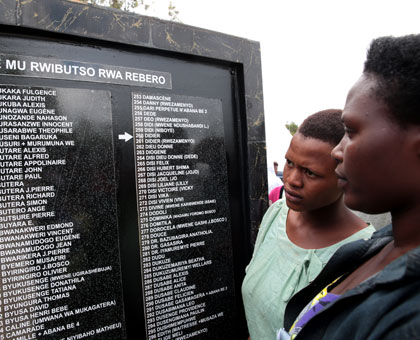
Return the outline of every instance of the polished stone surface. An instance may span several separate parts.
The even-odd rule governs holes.
[[[3,53],[42,58],[49,60],[85,62],[131,69],[135,68],[170,73],[172,77],[172,89],[148,90],[152,93],[180,98],[191,97],[196,104],[202,103],[217,103],[218,120],[210,120],[210,135],[198,130],[177,131],[176,138],[181,138],[183,132],[195,140],[193,153],[200,154],[200,160],[186,163],[192,169],[199,169],[201,175],[187,179],[194,189],[183,198],[187,202],[216,198],[218,204],[212,217],[227,217],[220,233],[214,225],[207,249],[197,245],[192,253],[175,253],[168,257],[172,261],[186,261],[204,257],[213,258],[215,270],[206,265],[182,276],[190,285],[197,284],[196,293],[210,293],[213,286],[215,299],[208,299],[206,312],[196,312],[197,321],[208,317],[209,331],[194,337],[202,339],[224,339],[225,334],[232,334],[229,338],[245,339],[246,335],[240,296],[240,286],[260,221],[267,205],[266,156],[260,50],[259,43],[194,27],[68,1],[48,0],[0,0],[0,47]],[[125,318],[128,339],[142,337],[146,327],[143,315],[147,300],[146,255],[148,244],[141,244],[143,233],[140,200],[142,195],[135,169],[136,143],[119,139],[126,132],[133,134],[132,93],[139,92],[139,87],[113,82],[91,83],[78,79],[21,76],[0,75],[1,83],[61,88],[69,88],[69,94],[80,90],[80,95],[73,95],[67,105],[77,106],[87,100],[82,92],[93,90],[92,99],[99,93],[110,93],[112,117],[112,160],[109,159],[109,138],[100,149],[94,146],[101,142],[91,134],[85,136],[83,147],[92,154],[82,153],[87,167],[76,167],[78,181],[87,183],[79,189],[96,200],[86,202],[75,190],[69,209],[78,211],[84,217],[84,209],[108,212],[96,218],[103,226],[109,220],[108,230],[118,226],[118,235],[111,241],[108,236],[102,237],[97,224],[92,227],[100,238],[85,243],[93,254],[104,254],[109,250],[109,259],[119,262],[113,243],[118,237],[121,272],[121,278],[115,277],[116,290],[122,279]],[[101,200],[101,191],[106,190],[115,190],[117,221],[112,222],[108,204],[113,200]],[[84,125],[94,130],[99,121],[89,115],[75,131],[77,135],[85,130]],[[173,214],[201,211],[190,207],[166,212]],[[105,293],[109,283],[105,280],[96,286]],[[148,209],[152,207],[151,198],[147,196]],[[227,295],[222,295],[221,287],[227,287]],[[78,161],[68,154],[70,164]],[[169,247],[159,247],[160,255]],[[86,317],[86,322],[94,324],[95,320]],[[107,174],[106,179],[102,178],[102,167]],[[81,249],[81,254],[90,253],[87,249]],[[85,216],[89,226],[92,219]],[[217,314],[222,309],[226,315]],[[146,195],[154,195],[148,189]],[[205,329],[194,326],[193,330]],[[186,223],[192,219],[179,220]],[[66,202],[58,201],[62,207]],[[57,176],[53,170],[51,176]],[[103,99],[96,102],[107,102]]]
[[[103,326],[116,325],[115,329],[101,334],[102,339],[125,339],[125,333],[118,236],[116,189],[113,162],[111,107],[109,91],[47,87],[0,85],[2,109],[0,135],[0,162],[2,171],[1,194],[0,243],[3,250],[1,271],[2,281],[1,299],[5,317],[6,330],[14,327],[33,339],[56,339],[57,333],[63,339],[87,332],[99,333]],[[5,331],[6,339],[12,333]]]

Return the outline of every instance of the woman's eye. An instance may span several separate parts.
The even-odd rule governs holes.
[[[317,176],[317,175],[308,169],[305,169],[305,171],[306,175],[307,175],[312,178],[316,178]]]
[[[344,131],[346,135],[350,137],[352,135],[353,131],[353,130],[346,127],[344,127]]]
[[[288,159],[286,159],[286,164],[290,167],[294,166],[293,165],[293,162]]]

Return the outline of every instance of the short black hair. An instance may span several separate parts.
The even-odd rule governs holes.
[[[367,76],[373,76],[378,85],[373,90],[376,97],[387,105],[391,112],[392,118],[401,125],[411,124],[420,125],[420,35],[406,35],[408,36],[396,37],[387,36],[375,39],[372,41],[368,50],[363,72]]]
[[[342,110],[338,109],[327,109],[313,114],[307,117],[299,127],[297,133],[300,133],[306,137],[314,138],[332,144],[330,145],[336,146],[340,141],[344,135],[344,127],[342,123],[341,118]]]

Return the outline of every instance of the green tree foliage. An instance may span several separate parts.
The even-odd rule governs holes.
[[[142,14],[147,15],[149,10],[154,6],[154,0],[72,0],[74,1],[108,7],[126,11],[139,13]],[[180,22],[178,16],[179,12],[170,0],[167,8],[169,20],[173,21]],[[158,16],[163,18],[165,16]]]
[[[289,123],[284,124],[286,125],[285,126],[289,131],[292,136],[295,134],[298,128],[298,125],[294,122],[293,121]]]
[[[147,11],[148,4],[145,4],[145,0],[91,0],[81,0],[77,2],[80,2],[109,7],[117,9],[119,9],[127,11],[131,11],[139,7],[139,6],[143,6]]]
[[[174,6],[171,0],[169,3],[168,10],[168,14],[170,18],[170,20],[178,22],[180,22],[179,18],[178,17],[179,12],[180,11],[176,10],[175,4]]]

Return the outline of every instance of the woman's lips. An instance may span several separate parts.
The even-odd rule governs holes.
[[[298,203],[302,201],[303,199],[303,197],[294,192],[287,190],[285,190],[286,195],[286,199],[291,202],[294,203]]]
[[[336,171],[336,174],[338,178],[337,186],[342,189],[346,186],[348,182],[347,178],[340,173]]]

